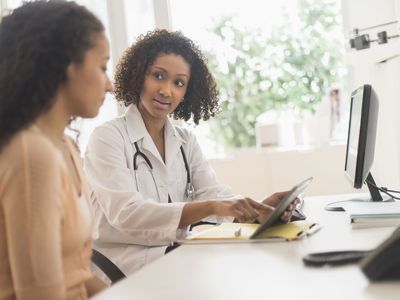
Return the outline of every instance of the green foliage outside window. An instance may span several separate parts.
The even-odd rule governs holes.
[[[298,0],[298,16],[300,27],[294,31],[288,17],[286,23],[274,28],[267,37],[259,30],[238,28],[233,17],[227,17],[219,21],[212,30],[226,51],[211,51],[207,53],[210,67],[221,91],[221,113],[210,122],[211,132],[218,141],[224,143],[225,147],[232,148],[255,145],[255,129],[256,117],[266,111],[273,109],[293,109],[299,112],[305,111],[314,111],[315,107],[327,93],[329,89],[340,81],[340,69],[342,68],[343,46],[334,36],[340,23],[338,19],[339,13],[333,0]]]

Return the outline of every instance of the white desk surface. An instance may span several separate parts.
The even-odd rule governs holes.
[[[362,299],[400,299],[400,285],[398,281],[370,283],[356,264],[336,267],[326,267],[320,268],[303,266],[302,257],[310,252],[353,249],[372,249],[389,236],[395,228],[352,229],[345,212],[328,212],[323,209],[325,204],[346,197],[338,196],[311,197],[306,199],[304,210],[309,220],[319,222],[323,227],[318,233],[299,241],[231,244],[184,245],[152,263],[97,296],[94,300],[117,299],[170,300],[187,299],[225,299],[230,300],[241,299],[349,299],[353,300]]]

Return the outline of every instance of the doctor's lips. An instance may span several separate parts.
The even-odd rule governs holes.
[[[155,98],[153,98],[153,102],[154,101],[164,106],[169,106],[172,104],[168,101],[162,100],[159,100]]]

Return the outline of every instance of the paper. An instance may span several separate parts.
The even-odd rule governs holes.
[[[260,225],[258,224],[234,223],[222,223],[221,225],[217,225],[199,232],[192,234],[194,235],[188,238],[191,240],[249,240],[250,236],[255,232]],[[279,225],[273,226],[265,230],[260,237],[260,239],[279,239],[292,240],[300,238],[305,235],[313,233],[319,226],[315,223],[307,221],[297,221]],[[235,237],[235,232],[237,232],[240,227],[240,235]]]

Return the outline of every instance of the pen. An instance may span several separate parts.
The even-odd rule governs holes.
[[[241,234],[241,227],[237,227],[234,232],[234,236],[237,237],[239,237]]]
[[[301,210],[303,208],[304,204],[304,196],[303,194],[299,194],[298,196],[299,202],[296,206],[295,208],[299,210]]]
[[[309,228],[307,232],[307,235],[309,235],[313,234],[318,231],[321,227],[319,224],[313,223],[315,224],[312,224]]]

